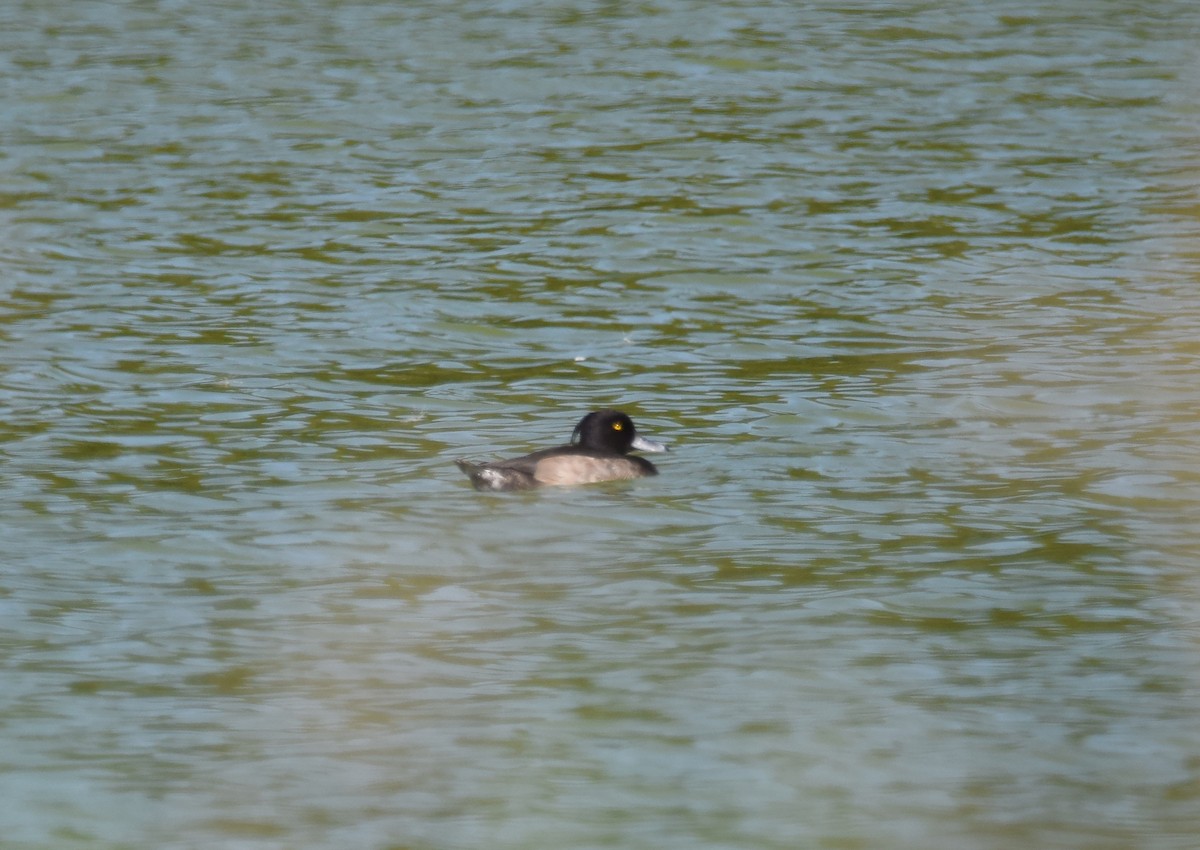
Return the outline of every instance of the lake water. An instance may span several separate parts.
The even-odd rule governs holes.
[[[0,409],[0,677],[0,833],[11,848],[654,848],[1191,850],[1200,830],[1200,10],[1191,0],[1055,2],[441,2],[13,0],[0,11]],[[452,460],[510,455],[563,442],[582,413],[606,405],[629,410],[645,434],[672,444],[652,480],[514,494],[475,493]]]

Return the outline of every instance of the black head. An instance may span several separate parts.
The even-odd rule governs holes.
[[[632,450],[658,452],[667,451],[666,446],[639,436],[633,423],[629,416],[622,412],[614,410],[599,410],[587,414],[577,425],[572,436],[572,443],[586,449],[612,452],[623,455]]]

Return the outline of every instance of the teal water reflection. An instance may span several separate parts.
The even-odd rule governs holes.
[[[5,90],[0,197],[0,446],[4,452],[0,821],[13,847],[467,847],[1192,848],[1200,824],[1199,631],[1195,516],[1200,504],[1195,406],[1200,315],[1195,308],[1197,11],[1178,1],[1147,10],[1124,3],[660,4],[16,3],[0,13]],[[585,409],[618,405],[673,447],[655,480],[501,496],[473,492],[452,461],[560,443]]]

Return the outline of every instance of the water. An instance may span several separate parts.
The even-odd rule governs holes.
[[[1196,191],[1200,15],[1190,4],[1066,3],[383,3],[10,2],[0,13],[3,77],[0,208],[0,445],[3,449],[0,816],[6,847],[719,848],[1193,848],[1200,825],[1200,602],[1194,517],[1200,512]],[[582,412],[610,404],[630,411],[646,434],[673,443],[654,480],[501,496],[473,492],[451,461],[507,455],[563,441]]]

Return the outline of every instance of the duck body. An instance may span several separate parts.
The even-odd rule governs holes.
[[[541,486],[571,486],[607,481],[632,479],[657,475],[657,468],[646,459],[628,454],[631,450],[658,452],[667,451],[666,446],[639,436],[631,419],[619,410],[600,410],[588,414],[577,424],[570,444],[534,452],[518,458],[486,463],[457,460],[456,464],[470,479],[476,489],[500,491],[529,489]]]

